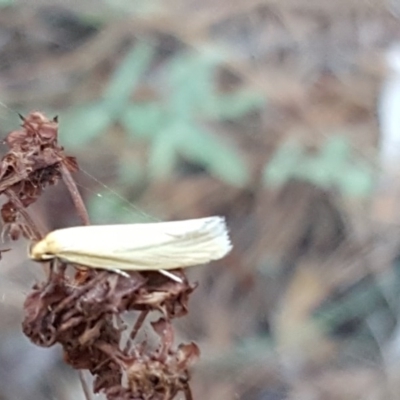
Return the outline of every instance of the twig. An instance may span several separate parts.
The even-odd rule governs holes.
[[[10,200],[11,199],[13,203],[25,220],[31,229],[34,235],[34,240],[40,240],[43,236],[43,235],[37,227],[35,223],[34,222],[18,197],[12,190],[8,189],[4,192]]]
[[[83,225],[90,225],[90,221],[88,213],[81,196],[79,192],[76,184],[69,171],[65,165],[62,162],[60,166],[60,171],[62,175],[63,180],[67,187],[72,199],[78,214],[82,221]]]
[[[90,391],[85,378],[84,373],[81,369],[78,373],[79,377],[79,378],[86,400],[92,400],[91,391]]]
[[[62,175],[63,180],[66,185],[74,204],[78,214],[82,221],[83,225],[90,225],[90,221],[88,213],[78,189],[76,185],[75,181],[72,177],[67,167],[61,162],[60,171]],[[80,369],[79,374],[79,378],[86,400],[92,400],[91,393],[88,387],[85,377],[82,371]]]
[[[147,316],[149,312],[148,310],[143,310],[145,311],[142,311],[135,322],[128,340],[125,347],[125,351],[127,351],[130,347],[142,325],[143,325],[144,321]]]

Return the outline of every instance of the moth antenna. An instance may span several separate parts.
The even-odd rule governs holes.
[[[18,113],[19,118],[24,122],[25,122],[25,117],[20,113]]]
[[[59,119],[58,115],[57,115],[53,117],[53,122],[54,122],[58,123]]]

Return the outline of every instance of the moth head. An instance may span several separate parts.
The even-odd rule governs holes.
[[[41,241],[31,244],[29,248],[29,256],[32,260],[39,261],[44,261],[49,260],[55,258],[55,254],[54,253],[51,249],[46,239],[41,240]]]

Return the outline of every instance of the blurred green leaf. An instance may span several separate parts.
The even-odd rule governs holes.
[[[131,137],[143,137],[152,138],[149,164],[152,175],[158,177],[165,176],[172,172],[177,160],[178,153],[191,161],[202,165],[212,174],[229,183],[240,187],[248,180],[248,170],[237,152],[208,132],[199,127],[197,120],[206,104],[210,103],[214,118],[228,115],[233,118],[239,112],[243,114],[256,105],[261,104],[261,97],[248,92],[216,98],[214,78],[216,63],[216,59],[212,56],[203,58],[196,55],[183,54],[174,58],[170,63],[167,75],[171,90],[170,96],[166,104],[157,103],[134,105],[126,109],[121,120]]]
[[[88,209],[90,210],[91,218],[92,222],[98,224],[103,224],[114,223],[121,222],[119,217],[122,209],[120,204],[120,200],[114,197],[110,198],[105,191],[104,193],[98,193],[90,198],[88,202]]]
[[[328,138],[326,143],[322,148],[319,157],[324,169],[328,171],[331,177],[334,181],[340,180],[343,174],[351,159],[351,145],[349,140],[345,136],[339,135],[335,135]]]
[[[142,42],[137,42],[137,43],[126,56],[114,73],[103,95],[105,106],[114,117],[117,117],[128,103],[134,90],[138,84],[144,73],[149,67],[155,51],[152,47]]]
[[[169,101],[169,107],[172,113],[178,116],[189,116],[194,115],[194,112],[199,110],[215,93],[215,86],[214,77],[216,65],[214,60],[186,53],[182,55],[175,57],[168,67],[167,78],[171,89]]]
[[[333,185],[333,179],[332,174],[330,169],[326,168],[324,161],[321,157],[313,155],[314,156],[305,156],[303,161],[298,167],[294,169],[294,177],[300,179],[305,180],[317,186],[322,188],[327,189]]]
[[[89,198],[88,208],[90,211],[90,216],[93,223],[98,224],[132,223],[148,221],[148,217],[145,217],[141,212],[137,212],[128,205],[126,201],[107,192],[103,192]]]
[[[291,179],[295,179],[307,181],[319,187],[326,189],[334,188],[339,189],[341,193],[347,196],[360,197],[368,196],[371,192],[373,187],[374,178],[372,169],[358,161],[351,153],[351,147],[348,139],[342,136],[334,136],[329,138],[318,154],[304,154],[303,147],[295,143],[287,143],[282,145],[271,160],[265,167],[264,172],[264,181],[266,185],[275,187],[283,185]]]
[[[151,176],[157,179],[164,178],[171,174],[176,164],[177,158],[177,141],[180,129],[183,127],[178,124],[172,124],[168,127],[152,141],[149,156],[149,171]]]
[[[62,124],[60,124],[60,139],[63,144],[71,148],[76,148],[87,144],[92,140],[100,135],[109,127],[112,122],[112,117],[108,110],[104,106],[103,102],[92,102],[69,110],[63,115]]]
[[[250,112],[260,108],[265,105],[265,99],[260,94],[249,91],[242,91],[229,94],[216,96],[202,104],[202,113],[204,117],[218,120],[238,118],[249,113]]]
[[[187,89],[187,85],[189,85],[189,92],[200,97],[207,96],[215,91],[215,84],[214,79],[215,69],[218,65],[216,59],[209,57],[204,57],[198,54],[185,52],[177,55],[171,60],[167,68],[167,79],[172,90],[173,89],[180,89],[184,91]]]
[[[242,187],[248,181],[249,175],[246,165],[240,155],[229,145],[207,131],[203,130],[196,126],[187,125],[180,133],[181,137],[179,143],[180,154],[192,161],[204,166],[211,174],[234,186]]]
[[[118,171],[118,175],[120,179],[120,184],[128,184],[131,186],[140,182],[144,178],[145,174],[145,170],[143,165],[139,163],[136,159],[129,158],[128,160],[126,159],[121,160],[119,166]]]
[[[374,184],[373,173],[369,167],[360,165],[358,166],[349,167],[341,177],[340,181],[338,183],[339,187],[344,194],[351,197],[364,197],[369,195],[373,192]]]
[[[15,0],[0,0],[0,8],[4,8],[15,5]]]
[[[339,135],[335,135],[329,137],[324,145],[321,150],[321,156],[325,161],[327,163],[334,163],[338,165],[344,162],[348,161],[351,155],[351,145],[349,140],[345,136]]]
[[[147,139],[150,143],[150,148],[148,168],[153,176],[162,178],[172,173],[180,155],[188,160],[201,165],[211,174],[235,186],[243,186],[248,179],[248,171],[246,165],[236,150],[200,126],[197,118],[207,116],[216,119],[229,118],[234,119],[265,103],[262,97],[257,94],[246,91],[220,96],[216,91],[214,76],[222,55],[215,51],[204,52],[202,55],[185,53],[175,57],[168,63],[166,76],[169,89],[167,101],[136,103],[130,100],[133,92],[144,73],[149,67],[154,53],[154,49],[140,42],[128,54],[116,70],[104,94],[102,101],[72,110],[70,118],[71,123],[66,125],[63,130],[67,143],[76,146],[85,144],[100,134],[113,122],[119,122],[131,139]],[[127,175],[121,168],[120,179]]]
[[[126,130],[130,137],[135,138],[153,138],[166,123],[167,117],[166,113],[162,108],[160,103],[149,103],[145,104],[132,104],[125,109],[121,116],[120,122]]]
[[[267,186],[277,187],[282,185],[292,178],[294,173],[304,162],[303,155],[303,150],[299,143],[294,142],[284,144],[280,147],[272,158],[267,164],[264,169],[263,176],[264,181]]]
[[[107,4],[114,10],[125,15],[128,13],[132,13],[137,17],[143,17],[150,14],[150,15],[157,11],[162,10],[162,2],[159,0],[145,0],[147,1],[139,0],[102,0]]]

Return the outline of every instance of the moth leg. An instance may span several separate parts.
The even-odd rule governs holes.
[[[130,278],[130,275],[124,271],[119,269],[109,269],[109,271],[111,271],[124,277],[129,278]]]
[[[183,283],[183,281],[181,278],[174,274],[168,271],[161,269],[162,270],[158,270],[158,272],[174,281],[178,283]],[[127,278],[131,277],[130,276],[129,274],[122,270],[118,269],[109,269],[109,271],[111,271]]]
[[[174,274],[168,271],[162,269],[158,271],[158,272],[174,281],[179,283],[183,283],[183,280],[181,278]]]

